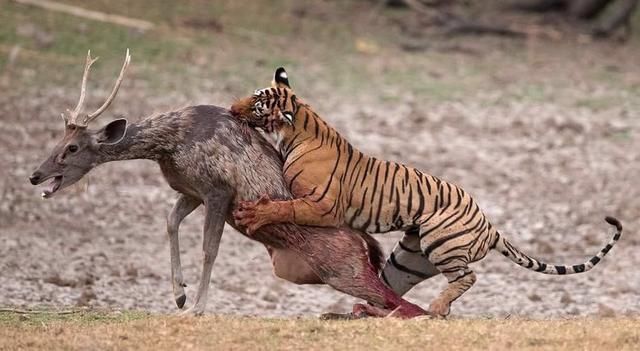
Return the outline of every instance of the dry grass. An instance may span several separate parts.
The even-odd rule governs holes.
[[[602,349],[625,350],[637,349],[640,339],[640,319],[502,320],[476,319],[402,321],[390,319],[346,321],[322,321],[314,319],[271,319],[244,317],[210,316],[200,318],[154,315],[150,316],[137,312],[82,312],[74,315],[57,316],[48,314],[35,314],[28,317],[5,313],[0,315],[0,350],[42,349],[125,349],[148,350],[182,349],[241,350],[359,349],[368,350],[442,348],[449,350],[498,349],[539,350],[589,350]]]

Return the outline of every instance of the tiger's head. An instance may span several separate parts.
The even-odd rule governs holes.
[[[251,126],[261,128],[270,133],[278,130],[286,125],[293,125],[294,121],[294,117],[298,109],[298,105],[296,95],[291,89],[286,71],[282,66],[276,69],[272,83],[272,87],[256,90],[251,96],[237,100],[230,108],[232,115],[246,122]]]

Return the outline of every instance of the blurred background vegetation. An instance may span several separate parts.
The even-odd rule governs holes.
[[[592,44],[602,33],[602,22],[628,1],[555,0],[487,1],[370,0],[322,1],[241,1],[227,0],[151,1],[99,0],[90,2],[69,0],[56,2],[2,0],[0,15],[0,69],[5,87],[10,79],[14,89],[16,83],[48,83],[64,85],[77,82],[86,50],[90,49],[102,60],[95,82],[112,77],[126,48],[132,48],[135,77],[142,79],[158,92],[179,88],[189,95],[195,91],[215,90],[231,97],[242,95],[268,83],[270,72],[276,65],[286,65],[293,74],[293,81],[323,80],[334,91],[352,97],[366,85],[381,90],[381,98],[393,100],[401,93],[387,87],[400,85],[404,91],[429,99],[453,99],[486,86],[486,73],[517,62],[534,63],[536,56],[543,56],[558,49],[558,60],[571,60],[562,54],[562,50],[597,51],[613,46],[635,47],[638,43],[637,26],[630,25],[639,21],[631,6],[621,25],[610,30],[604,47]],[[82,12],[93,11],[105,15],[118,15],[147,22],[148,28],[94,20]],[[545,99],[544,87],[528,84],[516,94],[535,99]],[[73,15],[50,8],[39,7],[44,3],[75,8],[81,15]],[[576,4],[592,3],[598,11],[580,15]],[[308,84],[299,84],[298,89],[304,92]],[[471,59],[473,65],[463,64]]]

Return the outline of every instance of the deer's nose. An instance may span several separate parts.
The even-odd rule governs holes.
[[[41,173],[37,171],[36,171],[29,177],[29,181],[30,181],[32,185],[37,185],[39,182],[41,178]]]

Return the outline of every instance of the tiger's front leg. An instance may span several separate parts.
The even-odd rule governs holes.
[[[308,198],[300,198],[291,200],[277,201],[271,200],[266,195],[255,201],[248,201],[240,202],[237,208],[233,213],[236,223],[247,228],[247,233],[250,234],[254,232],[264,225],[287,222],[302,225],[332,227],[342,225],[342,216],[337,215],[331,211],[333,201],[329,199],[317,202]]]
[[[264,225],[292,221],[293,216],[293,212],[290,205],[286,205],[287,201],[273,201],[266,195],[264,195],[256,201],[241,201],[236,209],[233,213],[236,224],[247,227],[247,234],[252,234]]]

